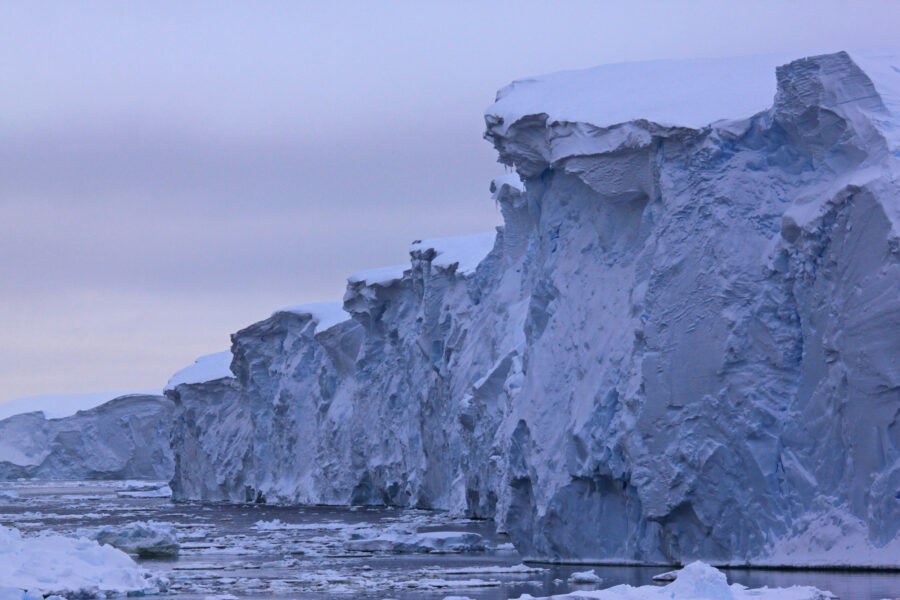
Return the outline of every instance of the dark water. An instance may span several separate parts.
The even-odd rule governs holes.
[[[533,565],[535,572],[507,572],[522,561],[490,522],[453,519],[442,513],[394,509],[174,504],[166,498],[122,497],[122,490],[155,487],[145,482],[0,482],[0,490],[12,490],[21,496],[16,500],[0,499],[0,525],[13,526],[25,532],[50,531],[69,534],[81,528],[151,520],[175,525],[183,548],[178,559],[138,559],[145,568],[170,580],[170,595],[186,600],[228,596],[270,598],[442,599],[450,595],[489,600],[516,598],[525,593],[542,596],[598,587],[568,585],[569,575],[590,567]],[[766,571],[733,569],[726,571],[729,580],[751,587],[809,585],[830,591],[844,600],[876,600],[900,597],[900,573],[801,571]],[[409,554],[351,552],[344,545],[351,537],[372,537],[389,530],[422,531],[466,531],[481,534],[491,550],[458,554]],[[652,584],[651,577],[668,569],[643,567],[596,567],[592,569],[604,579],[600,588],[625,583],[635,586]]]

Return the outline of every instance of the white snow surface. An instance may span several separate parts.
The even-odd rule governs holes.
[[[303,316],[310,316],[316,323],[315,332],[325,331],[338,324],[351,319],[350,314],[345,311],[341,302],[322,302],[320,303],[309,303],[283,308],[273,313],[273,317],[279,313],[292,313]]]
[[[527,115],[546,114],[549,122],[582,122],[604,127],[641,119],[667,126],[699,129],[717,120],[743,118],[765,110],[771,106],[776,89],[775,68],[797,57],[790,55],[761,55],[748,57],[687,60],[662,60],[611,64],[580,70],[565,71],[517,80],[500,90],[495,103],[487,109],[486,114],[501,118],[506,128]]]
[[[361,283],[368,286],[377,285],[384,286],[398,280],[402,279],[405,271],[409,269],[409,265],[395,265],[393,266],[383,267],[366,270],[358,272],[348,277],[348,282],[352,284]]]
[[[14,399],[0,404],[0,421],[11,416],[31,412],[43,412],[46,419],[57,419],[69,417],[80,411],[91,409],[119,397],[134,395],[162,395],[162,389],[150,389],[152,390],[132,391],[104,392],[81,394],[60,394],[31,396]]]
[[[496,238],[496,231],[450,237],[427,239],[414,242],[410,247],[410,254],[423,253],[433,250],[435,255],[431,262],[434,267],[449,268],[457,264],[457,272],[461,274],[468,274],[472,273],[493,248]]]
[[[17,529],[0,526],[0,588],[5,587],[42,594],[57,594],[86,597],[115,596],[131,593],[159,593],[158,587],[146,577],[144,571],[125,553],[111,546],[102,546],[95,541],[82,538],[72,538],[59,535],[44,535],[37,537],[24,537]]]
[[[498,91],[496,102],[486,110],[486,115],[503,119],[502,131],[527,115],[547,114],[548,122],[588,123],[602,128],[638,120],[646,120],[663,126],[699,129],[718,121],[746,118],[768,109],[772,105],[776,89],[776,68],[801,57],[784,53],[756,56],[683,60],[663,60],[609,64],[581,70],[563,71],[515,81]],[[852,57],[873,81],[882,98],[895,114],[900,106],[900,54],[895,50],[850,52]]]
[[[601,590],[579,591],[552,596],[553,599],[590,600],[782,600],[828,600],[835,597],[829,592],[806,586],[793,586],[789,588],[761,588],[751,589],[739,584],[728,585],[725,574],[703,562],[694,562],[679,570],[675,581],[665,586],[654,585],[635,587],[625,584]],[[534,596],[524,594],[517,600],[533,600]]]
[[[233,357],[231,351],[226,351],[205,355],[197,358],[193,364],[178,371],[170,378],[164,390],[172,390],[179,385],[200,383],[224,378],[233,377],[230,367]]]

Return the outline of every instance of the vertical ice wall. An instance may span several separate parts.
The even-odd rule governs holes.
[[[233,378],[179,385],[169,392],[181,412],[173,441],[177,467],[172,489],[182,497],[229,500],[414,505],[497,519],[525,555],[547,559],[681,562],[695,558],[734,563],[898,565],[900,522],[900,240],[897,227],[900,198],[893,112],[900,67],[892,55],[860,57],[874,81],[844,52],[781,64],[774,58],[619,65],[525,80],[503,89],[487,114],[487,137],[521,177],[496,181],[494,191],[505,221],[491,245],[490,237],[420,242],[411,247],[411,265],[351,276],[343,304],[344,320],[316,309],[282,311],[233,335]]]

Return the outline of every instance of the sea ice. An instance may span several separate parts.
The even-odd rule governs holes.
[[[739,584],[728,585],[725,574],[703,562],[693,562],[677,572],[677,578],[674,582],[664,586],[649,586],[633,587],[629,585],[620,585],[601,590],[579,591],[553,596],[554,600],[679,600],[836,600],[829,592],[806,586],[795,586],[788,588],[765,588],[749,589]],[[520,596],[518,600],[530,600],[536,597],[527,594]]]
[[[3,594],[16,600],[25,600],[26,593],[43,595],[56,594],[85,598],[125,595],[155,594],[160,592],[164,582],[153,579],[125,553],[111,546],[102,546],[93,540],[50,534],[33,537],[24,537],[17,529],[0,526],[0,578]]]
[[[78,535],[95,540],[101,544],[107,544],[128,553],[143,557],[175,556],[179,554],[180,546],[175,528],[170,524],[148,521],[144,522],[140,521],[114,525],[108,525],[94,529],[82,529],[78,531]]]

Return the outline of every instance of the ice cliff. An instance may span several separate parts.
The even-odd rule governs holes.
[[[0,421],[0,480],[24,478],[45,479],[147,479],[164,480],[172,476],[174,460],[169,442],[173,409],[173,403],[162,395],[136,394],[118,397],[93,408],[78,411],[70,416],[52,418],[55,412],[36,410],[11,416]],[[55,397],[53,407],[66,405],[64,397]]]
[[[614,65],[517,81],[502,90],[486,114],[487,138],[516,173],[495,181],[491,188],[505,220],[496,233],[413,243],[410,264],[352,275],[342,304],[292,307],[237,332],[212,375],[176,381],[166,393],[174,402],[175,497],[214,500],[422,506],[495,519],[526,557],[556,560],[683,563],[693,559],[735,564],[900,566],[900,191],[896,124],[900,109],[900,54],[840,54],[792,60],[782,57]]]

